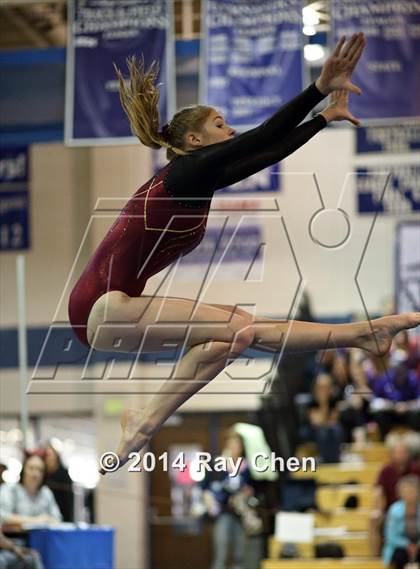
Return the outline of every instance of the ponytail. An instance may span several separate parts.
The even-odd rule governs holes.
[[[177,112],[169,123],[163,125],[162,130],[159,130],[159,86],[155,84],[159,70],[159,64],[155,59],[146,72],[143,54],[138,61],[134,55],[126,59],[130,79],[126,82],[120,70],[114,65],[119,82],[119,88],[121,104],[129,120],[132,132],[145,146],[156,149],[167,147],[167,159],[170,160],[178,155],[186,155],[190,153],[184,150],[185,142],[185,136],[189,130],[200,131],[211,110],[211,106],[197,105],[184,108]]]
[[[134,55],[126,59],[130,77],[129,84],[127,84],[121,72],[114,63],[114,67],[119,81],[120,102],[129,120],[132,132],[145,146],[156,149],[163,147],[170,149],[175,154],[184,156],[187,152],[170,144],[167,137],[168,131],[168,124],[159,132],[159,88],[155,83],[159,70],[159,63],[154,60],[146,72],[143,54],[137,62]]]

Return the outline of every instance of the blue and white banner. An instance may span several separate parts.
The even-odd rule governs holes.
[[[420,164],[401,164],[384,169],[383,165],[378,167],[370,166],[357,168],[357,208],[359,213],[404,214],[420,211]]]
[[[202,68],[200,76],[200,102],[216,107],[223,115],[228,124],[240,131],[246,130],[260,124],[275,112],[279,107],[298,94],[302,89],[302,0],[263,0],[259,2],[252,0],[204,0],[203,5],[203,35]]]
[[[28,172],[28,146],[18,147],[0,147],[0,184],[27,184],[29,175]]]
[[[147,67],[155,60],[159,60],[160,72],[157,82],[160,86],[160,114],[162,123],[168,122],[175,109],[174,60],[172,4],[170,0],[79,0],[70,0],[69,5],[69,37],[67,55],[65,134],[66,144],[83,145],[133,143],[137,140],[132,135],[128,120],[120,103],[117,77],[113,66],[114,62],[127,76],[126,58],[131,55],[143,56]]]
[[[17,251],[29,249],[29,200],[28,183],[29,179],[28,156],[28,147],[4,148],[0,147],[0,251]]]
[[[354,32],[363,31],[367,41],[365,50],[353,75],[353,82],[363,90],[363,96],[351,96],[350,103],[352,112],[361,120],[378,120],[420,117],[420,2],[416,0],[332,0],[332,22],[334,31],[333,38],[335,42],[342,34],[348,37]]]
[[[418,123],[408,123],[396,125],[373,126],[361,127],[355,130],[356,134],[356,154],[378,153],[404,154],[420,150],[420,122]]]

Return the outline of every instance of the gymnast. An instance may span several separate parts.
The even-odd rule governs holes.
[[[285,353],[324,349],[328,344],[338,347],[355,347],[384,355],[389,349],[393,337],[398,331],[420,325],[420,313],[410,313],[380,318],[370,321],[336,325],[255,317],[247,311],[234,306],[200,302],[184,298],[142,295],[147,279],[195,248],[203,238],[213,193],[282,160],[304,144],[330,122],[347,120],[356,125],[358,121],[348,110],[348,92],[360,95],[362,90],[351,82],[351,75],[365,47],[365,36],[360,32],[347,40],[342,37],[325,63],[317,80],[260,125],[237,136],[215,108],[200,105],[182,109],[159,131],[159,91],[156,85],[157,69],[155,62],[146,71],[143,60],[127,59],[131,80],[127,84],[117,67],[121,102],[129,119],[132,131],[144,145],[156,149],[166,147],[169,163],[133,194],[90,259],[72,291],[69,300],[69,319],[76,335],[83,344],[96,350],[122,352],[157,352],[164,349],[165,341],[177,342],[186,350],[176,365],[174,375],[165,381],[144,409],[125,409],[121,419],[122,434],[117,453],[120,467],[127,461],[130,453],[142,449],[170,415],[249,347],[279,353],[288,332]],[[332,102],[314,118],[302,123],[307,114],[330,93]]]

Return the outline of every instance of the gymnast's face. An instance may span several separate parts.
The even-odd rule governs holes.
[[[187,143],[189,148],[194,149],[228,140],[234,136],[236,131],[231,127],[226,124],[224,119],[220,112],[215,109],[211,109],[210,113],[204,123],[200,132],[191,132],[187,133]]]

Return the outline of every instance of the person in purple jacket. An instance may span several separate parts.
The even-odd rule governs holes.
[[[379,427],[383,439],[395,424],[404,424],[416,431],[420,431],[420,378],[415,370],[409,369],[406,360],[397,362],[390,357],[391,366],[382,373],[372,369],[367,372],[368,384],[372,391],[374,397],[371,403],[371,412]]]

